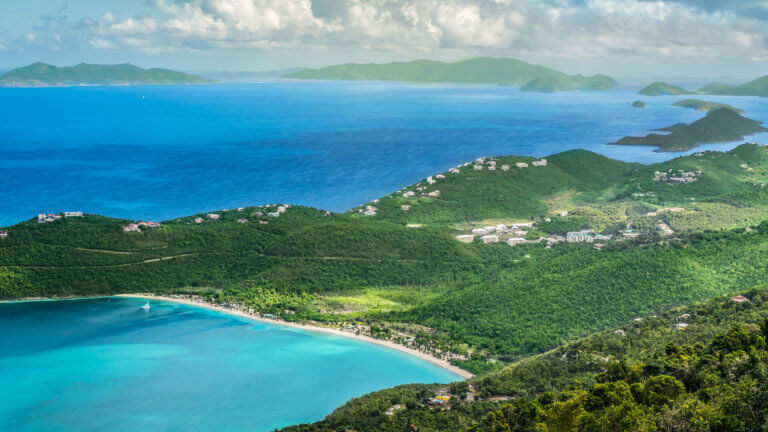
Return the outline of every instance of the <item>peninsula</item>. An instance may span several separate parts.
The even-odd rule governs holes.
[[[0,86],[11,87],[43,87],[93,85],[135,85],[204,84],[216,82],[201,77],[167,69],[154,68],[150,69],[145,69],[129,64],[110,65],[80,64],[69,67],[59,67],[39,62],[12,70],[0,77]]]
[[[417,60],[409,62],[395,62],[383,64],[357,64],[353,63],[330,66],[320,69],[308,69],[284,75],[282,78],[326,80],[354,80],[393,81],[425,83],[495,84],[521,86],[523,90],[545,92],[577,91],[604,91],[613,89],[617,84],[612,78],[602,75],[588,77],[581,75],[571,75],[543,66],[530,64],[513,58],[499,58],[479,57],[455,62],[444,62],[428,60]]]
[[[684,99],[671,105],[675,107],[680,107],[697,110],[698,111],[705,111],[707,112],[722,108],[730,109],[740,114],[744,114],[744,110],[739,109],[727,104],[715,102],[696,99]]]
[[[713,83],[703,87],[698,92],[714,95],[754,96],[763,97],[768,97],[768,74],[752,81],[736,86],[719,83]]]
[[[768,131],[760,122],[743,117],[730,107],[721,107],[707,113],[705,117],[690,124],[677,124],[669,127],[656,129],[661,132],[669,132],[665,134],[650,134],[644,137],[624,137],[611,145],[634,145],[658,147],[659,151],[673,152],[690,150],[703,143],[712,143],[742,140],[747,135]]]

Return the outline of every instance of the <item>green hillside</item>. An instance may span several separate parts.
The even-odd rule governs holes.
[[[432,408],[428,401],[439,387],[435,385],[407,385],[372,393],[350,401],[319,422],[285,428],[286,432],[326,432],[344,430],[383,432],[408,430],[454,432],[549,431],[744,431],[761,430],[768,419],[766,368],[768,363],[765,340],[768,335],[768,288],[762,286],[745,292],[740,303],[723,296],[698,304],[673,309],[654,316],[639,317],[618,328],[588,336],[544,354],[527,358],[488,375],[445,387],[454,396],[448,404],[451,409]],[[402,407],[389,415],[384,413],[396,404]],[[687,324],[684,330],[677,330],[676,324]],[[512,396],[513,400],[497,401]]]
[[[699,90],[708,94],[719,95],[753,96],[768,97],[768,75],[767,75],[738,86],[732,86],[716,83],[711,84]]]
[[[596,75],[592,77],[585,77],[581,75],[570,75],[542,66],[529,64],[512,58],[474,58],[455,62],[444,62],[425,60],[417,60],[409,62],[395,62],[384,64],[347,64],[331,66],[320,69],[308,69],[285,75],[284,78],[301,79],[347,80],[398,81],[408,82],[431,83],[500,84],[508,85],[525,86],[525,90],[551,92],[581,90],[600,91],[613,89],[617,84],[614,80],[604,75]]]
[[[643,101],[639,100],[637,100],[632,103],[632,107],[639,108],[647,108],[647,104]]]
[[[81,85],[89,84],[94,85],[158,84],[194,84],[211,83],[214,82],[197,76],[171,70],[154,68],[150,69],[143,69],[130,64],[106,65],[81,64],[70,67],[58,67],[39,62],[28,66],[15,69],[5,74],[0,77],[0,85],[7,86],[48,86]]]
[[[655,82],[640,90],[637,94],[649,96],[680,95],[693,94],[681,87],[672,85],[662,82]]]
[[[656,130],[670,133],[664,135],[660,134],[651,134],[644,137],[624,137],[612,145],[637,145],[658,147],[659,151],[683,151],[695,148],[698,144],[734,141],[744,139],[745,136],[768,130],[761,126],[761,122],[742,117],[731,107],[721,107],[708,112],[705,117],[690,124],[679,124]]]

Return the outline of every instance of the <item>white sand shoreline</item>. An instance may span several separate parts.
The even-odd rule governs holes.
[[[419,358],[452,372],[466,379],[474,377],[471,373],[455,366],[446,361],[422,352],[404,346],[391,341],[378,339],[338,329],[294,323],[280,320],[267,318],[244,312],[230,309],[208,303],[179,298],[175,298],[148,294],[119,294],[111,297],[134,298],[170,302],[208,309],[230,315],[238,316],[251,320],[300,329],[351,338],[366,342],[383,346],[400,351]]]

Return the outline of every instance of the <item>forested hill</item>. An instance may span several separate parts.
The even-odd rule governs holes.
[[[0,86],[15,86],[19,87],[85,85],[119,85],[142,84],[200,84],[215,82],[201,77],[171,70],[157,68],[145,69],[129,64],[107,65],[81,64],[69,67],[59,67],[39,62],[24,67],[18,68],[0,76]]]
[[[392,81],[432,83],[499,84],[521,86],[528,91],[552,92],[582,90],[591,91],[601,91],[613,89],[618,84],[612,79],[604,75],[597,75],[590,77],[579,75],[568,75],[560,71],[510,58],[474,58],[455,62],[445,62],[426,60],[417,60],[409,62],[395,62],[384,64],[346,64],[330,66],[320,69],[308,69],[285,75],[284,78],[303,79]]]
[[[761,286],[738,296],[734,293],[699,304],[674,309],[659,315],[638,318],[625,326],[589,336],[541,355],[528,358],[487,376],[443,387],[452,397],[443,407],[430,401],[442,387],[435,385],[408,385],[380,391],[352,400],[318,423],[288,427],[284,432],[327,432],[345,430],[388,432],[411,430],[423,432],[560,432],[583,431],[629,432],[646,431],[674,432],[685,431],[762,431],[768,419],[768,353],[765,340],[768,336],[768,288]]]

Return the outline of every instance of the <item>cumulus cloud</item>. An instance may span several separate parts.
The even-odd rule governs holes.
[[[42,22],[33,34],[36,39],[25,43],[59,46],[67,40],[100,49],[130,48],[149,52],[190,51],[235,48],[278,50],[299,46],[303,48],[359,50],[389,53],[393,56],[432,55],[534,55],[563,58],[627,56],[652,56],[682,59],[707,57],[761,59],[768,57],[760,11],[768,11],[763,0],[677,0],[661,1],[639,0],[150,0],[150,11],[141,16],[117,17],[109,12],[71,24],[63,13],[41,17]]]

